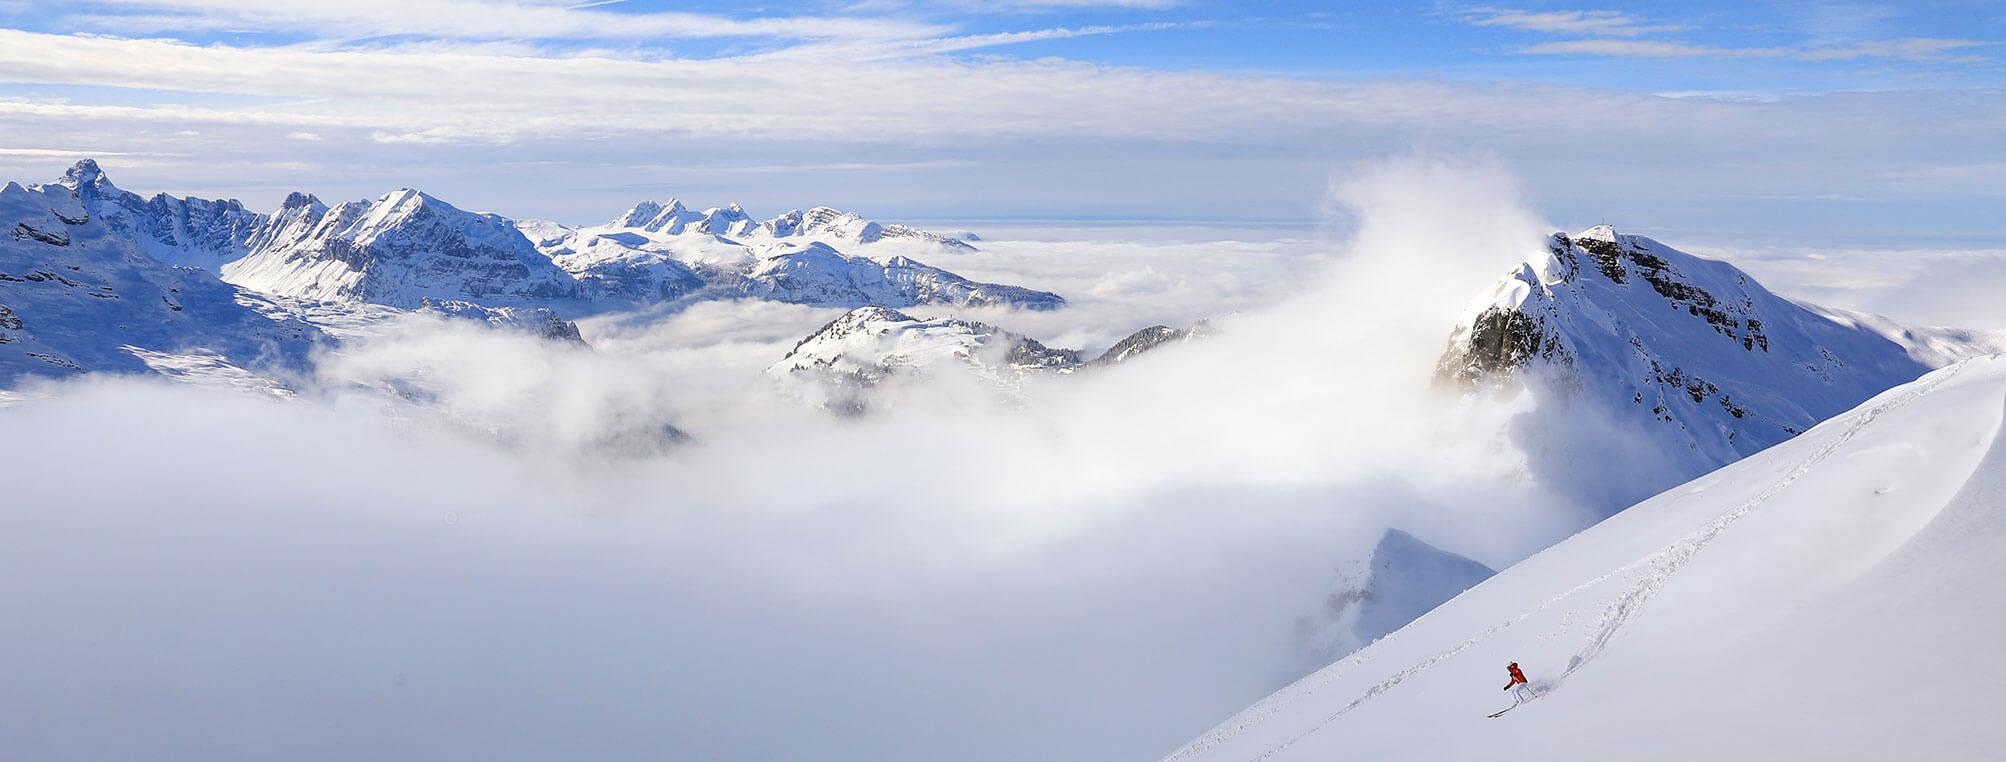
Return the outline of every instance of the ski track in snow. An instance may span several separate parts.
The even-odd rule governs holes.
[[[1269,759],[1319,731],[1362,704],[1511,627],[1540,614],[1579,594],[1615,578],[1628,577],[1636,581],[1605,610],[1598,630],[1585,647],[1573,655],[1561,675],[1543,684],[1540,696],[1555,689],[1604,650],[1656,593],[1701,550],[1727,529],[1803,477],[1886,412],[1906,406],[1961,372],[1963,363],[1927,375],[1907,392],[1872,406],[1848,424],[1846,429],[1759,493],[1712,520],[1688,536],[1637,561],[1583,583],[1518,616],[1491,627],[1457,645],[1410,666],[1385,679],[1306,730],[1248,760],[1258,762]],[[1162,762],[1181,762],[1195,758],[1314,694],[1337,677],[1328,667],[1296,683],[1312,683],[1287,695],[1271,697],[1168,757]],[[1343,661],[1356,663],[1364,661],[1362,652]]]

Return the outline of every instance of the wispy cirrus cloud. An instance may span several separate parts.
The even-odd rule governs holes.
[[[1492,26],[1552,34],[1632,37],[1644,34],[1683,30],[1687,27],[1656,25],[1647,25],[1621,12],[1608,10],[1532,11],[1491,7],[1468,9],[1463,17],[1466,22],[1478,26]]]
[[[1830,61],[1864,59],[1885,59],[1924,62],[1987,60],[1981,56],[1953,56],[1953,51],[1992,46],[1999,44],[1976,40],[1921,38],[1908,38],[1811,47],[1723,47],[1675,42],[1643,40],[1592,39],[1548,42],[1519,48],[1517,52],[1542,55],[1585,55],[1615,57],[1672,59],[1691,58],[1765,58],[1807,61]]]
[[[82,27],[128,35],[247,29],[341,38],[411,35],[455,39],[598,40],[649,40],[742,37],[786,40],[895,39],[941,36],[953,32],[953,26],[880,17],[798,15],[735,17],[689,12],[628,13],[600,9],[607,4],[544,0],[501,2],[493,0],[353,0],[337,3],[299,0],[114,0],[114,5],[136,11],[128,14],[90,13],[70,15],[69,22]]]

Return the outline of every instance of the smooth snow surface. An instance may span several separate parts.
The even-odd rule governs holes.
[[[2006,359],[1982,358],[1946,368],[1878,396],[1795,439],[1646,501],[1497,575],[1385,639],[1263,700],[1170,756],[1168,760],[1413,760],[1996,759],[2006,744],[1998,694],[2006,669],[1996,650],[2006,639],[2006,450],[1998,445],[2006,398]],[[1486,716],[1510,705],[1505,665],[1519,662],[1539,697],[1498,720]]]

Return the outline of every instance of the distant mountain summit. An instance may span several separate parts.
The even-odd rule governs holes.
[[[906,308],[925,304],[964,307],[1006,306],[1045,311],[1066,306],[1064,298],[1054,293],[1009,285],[977,282],[912,258],[910,254],[969,252],[976,249],[959,239],[899,225],[886,225],[826,207],[790,212],[766,221],[755,221],[736,205],[695,211],[672,199],[665,203],[641,202],[602,226],[574,228],[543,221],[520,221],[515,224],[539,250],[581,283],[588,297],[601,300],[654,300],[693,297],[756,298],[818,306]]]
[[[836,246],[876,244],[885,240],[928,244],[946,252],[972,252],[978,250],[964,240],[899,224],[884,224],[866,219],[857,214],[822,206],[814,207],[806,211],[792,210],[766,221],[755,221],[737,204],[694,211],[684,206],[680,200],[672,199],[665,203],[640,202],[599,229],[604,230],[630,229],[661,235],[705,234],[742,242],[774,240],[818,241]]]
[[[1007,389],[1025,376],[1038,373],[1066,373],[1116,365],[1164,345],[1205,335],[1205,322],[1185,331],[1157,325],[1137,331],[1090,360],[1077,350],[1047,346],[1037,340],[987,323],[949,318],[919,319],[889,308],[865,307],[849,311],[800,341],[786,356],[766,370],[771,377],[805,384],[809,397],[831,409],[852,414],[867,409],[870,389],[892,378],[958,371]]]
[[[1513,434],[1530,454],[1535,475],[1597,493],[1610,510],[1788,439],[1827,418],[1950,361],[1997,351],[1997,338],[1971,332],[1913,327],[1807,307],[1776,296],[1732,265],[1687,254],[1648,238],[1622,234],[1604,226],[1549,239],[1545,255],[1526,263],[1473,304],[1439,363],[1438,380],[1470,390],[1531,382],[1547,394],[1537,415],[1521,417]]]

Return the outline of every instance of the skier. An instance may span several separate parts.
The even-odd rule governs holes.
[[[1516,703],[1523,703],[1529,699],[1528,692],[1529,684],[1516,662],[1507,665],[1511,680],[1503,689],[1513,691],[1514,698]]]

